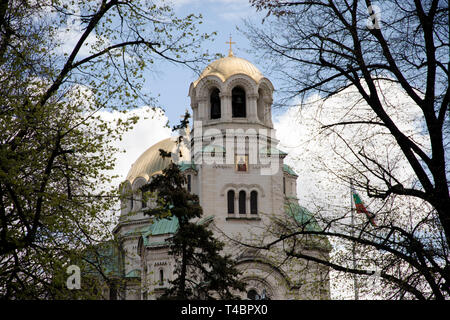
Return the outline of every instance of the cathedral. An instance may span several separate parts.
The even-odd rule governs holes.
[[[241,293],[242,299],[330,299],[328,269],[310,261],[286,260],[280,248],[272,250],[261,250],[244,244],[262,244],[274,238],[273,226],[281,221],[315,230],[320,227],[308,210],[300,205],[296,193],[298,175],[283,161],[287,154],[277,149],[278,142],[275,136],[271,113],[273,85],[252,63],[233,54],[230,47],[229,55],[208,65],[197,80],[190,84],[189,90],[193,119],[192,131],[187,129],[179,133],[183,138],[180,144],[178,137],[169,138],[152,145],[132,164],[126,179],[119,187],[123,196],[119,221],[113,232],[121,243],[120,266],[117,276],[126,283],[116,290],[109,290],[109,298],[132,300],[155,299],[170,285],[176,261],[168,253],[168,239],[177,230],[178,222],[174,217],[157,220],[143,214],[143,210],[154,205],[154,200],[144,201],[140,189],[169,165],[170,161],[177,163],[187,180],[186,188],[191,192],[198,195],[204,216],[196,222],[204,224],[225,244],[225,251],[233,256],[241,273],[240,277],[247,285],[245,293]],[[309,254],[329,258],[330,248],[327,241],[298,242],[304,247],[298,248]],[[172,159],[160,157],[159,148],[172,153]]]

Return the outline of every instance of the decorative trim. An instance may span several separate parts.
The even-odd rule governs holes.
[[[139,191],[140,191],[139,189],[143,186],[148,183],[148,181],[145,177],[141,176],[138,176],[133,180],[132,187],[133,194],[136,194],[138,190]]]
[[[239,280],[247,284],[247,293],[252,289],[258,291],[256,292],[260,292],[264,289],[266,289],[266,294],[270,299],[274,299],[275,296],[273,287],[272,286],[269,282],[262,278],[255,276],[247,276]]]
[[[238,220],[255,221],[260,221],[261,219],[257,214],[253,214],[254,216],[254,217],[242,214],[236,214],[233,216],[230,215],[225,218],[226,221],[231,220]],[[242,216],[239,216],[240,215]]]
[[[248,263],[249,264],[261,264],[269,268],[270,270],[275,271],[275,274],[281,275],[281,279],[283,279],[288,287],[292,289],[298,288],[297,286],[293,286],[289,279],[289,278],[283,270],[276,266],[271,263],[271,261],[263,257],[259,257],[255,256],[251,257],[248,256],[244,258],[238,258],[237,261],[237,266]]]
[[[187,175],[185,174],[194,174],[192,175],[196,176],[198,175],[198,171],[192,168],[189,168],[185,170],[184,169],[183,174]]]
[[[119,222],[113,230],[112,232],[114,233],[118,233],[122,227],[135,224],[136,225],[140,225],[147,224],[151,222],[151,218],[147,218],[136,220],[125,221],[120,221],[120,217],[119,219]]]
[[[251,189],[257,189],[260,193],[261,197],[265,197],[264,189],[259,185],[255,184],[238,184],[230,183],[225,185],[224,185],[221,190],[221,196],[225,196],[225,192],[229,190],[227,189],[232,189],[236,191],[242,190],[249,191],[249,192],[253,190]]]
[[[291,177],[296,179],[299,177],[296,175],[292,175],[292,174],[285,171],[282,172],[284,172],[284,176]]]
[[[222,92],[224,91],[223,80],[218,77],[219,76],[213,75],[208,75],[197,83],[195,87],[196,99],[198,100],[202,96],[208,97],[210,92],[209,92],[212,87],[217,87],[221,93]]]
[[[252,94],[257,94],[258,84],[255,82],[256,81],[247,75],[243,74],[236,74],[227,79],[227,80],[224,84],[224,91],[230,93],[231,93],[234,87],[239,85],[243,86],[246,92],[247,97]]]
[[[152,242],[145,245],[144,245],[147,250],[149,250],[163,248],[169,247],[169,243],[164,241],[165,242]]]

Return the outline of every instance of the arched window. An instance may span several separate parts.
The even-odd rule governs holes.
[[[147,207],[147,203],[145,198],[144,193],[141,193],[141,206],[142,208],[146,208]]]
[[[117,287],[115,283],[112,283],[109,288],[109,299],[112,300],[117,300]]]
[[[227,195],[228,213],[233,214],[235,213],[234,205],[235,193],[233,190],[229,190],[227,194]]]
[[[246,214],[246,194],[243,190],[239,192],[239,213],[242,214]]]
[[[256,214],[258,213],[257,202],[257,191],[252,191],[250,194],[250,213],[252,214]]]
[[[220,93],[219,89],[215,88],[214,88],[212,92],[210,97],[211,113],[211,119],[217,119],[221,118],[221,108]]]
[[[250,300],[270,300],[270,297],[266,294],[266,290],[264,289],[263,289],[261,294],[260,294],[254,289],[250,289],[247,294],[247,298]]]
[[[252,290],[249,290],[247,294],[247,298],[250,300],[259,300],[259,296],[256,290],[254,289],[250,289]]]
[[[159,285],[163,285],[164,283],[164,270],[162,269],[160,269],[159,274]]]
[[[236,87],[232,89],[232,117],[246,117],[246,95],[244,90],[240,87]]]
[[[131,193],[130,198],[130,202],[129,207],[130,205],[130,210],[134,209],[133,208],[134,202],[133,193]]]

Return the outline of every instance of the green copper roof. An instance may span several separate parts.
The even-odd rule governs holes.
[[[311,212],[306,209],[295,202],[285,202],[285,212],[289,215],[293,217],[299,225],[304,226],[306,231],[322,231],[322,230],[313,216]]]
[[[96,265],[101,268],[102,271],[105,275],[115,277],[121,277],[120,258],[119,251],[117,245],[112,241],[108,241],[103,243],[99,244],[93,249],[88,250],[85,255],[86,260],[90,261],[90,265],[89,263],[84,271],[89,274],[92,274],[100,276],[99,272],[92,264]]]
[[[176,217],[172,216],[167,218],[155,220],[151,225],[145,228],[143,236],[145,237],[149,235],[174,234],[177,230],[179,225],[178,220]]]
[[[289,174],[296,176],[298,176],[291,167],[286,164],[283,164],[283,171]]]
[[[288,154],[274,147],[268,148],[264,147],[259,150],[259,152],[263,154],[267,154],[271,155],[272,154],[286,155]]]
[[[149,227],[145,226],[143,227],[137,227],[125,233],[125,236],[138,235],[138,236],[141,235],[147,231],[146,229]]]
[[[141,278],[141,270],[137,269],[133,269],[135,270],[132,270],[125,275],[125,278]]]
[[[144,242],[144,246],[148,246],[152,244],[148,241],[150,241],[149,236],[153,236],[167,234],[174,234],[177,230],[179,226],[178,219],[173,216],[167,218],[155,220],[151,225],[145,227],[142,231],[142,235]]]
[[[196,164],[189,161],[183,161],[178,164],[179,167],[182,172],[188,169],[192,169],[197,171]]]

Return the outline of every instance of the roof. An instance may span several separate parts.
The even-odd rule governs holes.
[[[210,216],[205,217],[201,219],[198,222],[197,220],[197,224],[202,225],[206,225],[210,222],[214,220],[214,215],[210,215]]]
[[[213,75],[219,78],[224,82],[230,77],[236,74],[244,74],[250,77],[257,83],[264,77],[257,67],[250,62],[248,60],[231,55],[214,61],[206,67],[198,79],[194,83],[194,87],[205,77]]]
[[[183,161],[178,164],[181,172],[185,171],[189,169],[193,169],[193,170],[197,171],[197,168],[195,164],[190,161]]]
[[[141,278],[141,270],[139,269],[134,269],[130,271],[125,275],[125,278]]]
[[[107,276],[116,277],[121,277],[121,269],[120,256],[118,250],[119,250],[116,243],[112,241],[107,241],[97,245],[93,248],[89,249],[85,254],[85,259],[90,262],[86,267],[85,272],[89,274],[100,276],[99,271],[92,265],[96,265],[101,268],[102,272]]]
[[[152,224],[146,227],[142,232],[144,237],[151,235],[172,234],[176,232],[178,228],[179,224],[178,219],[174,216],[155,220]]]
[[[262,154],[266,154],[270,155],[275,154],[283,155],[287,155],[287,153],[278,149],[274,147],[269,148],[265,147],[261,148],[260,148],[259,152]]]
[[[294,176],[298,176],[295,172],[289,165],[285,164],[283,164],[283,171],[289,174]]]
[[[176,141],[177,137],[172,137],[161,141],[155,144],[146,150],[134,163],[129,171],[126,179],[131,183],[138,177],[143,177],[148,181],[152,175],[160,173],[166,168],[168,167],[171,162],[171,158],[162,158],[158,149],[162,149],[168,152],[175,152],[177,145]],[[180,148],[182,156],[179,160],[186,161],[190,160],[190,153],[188,149],[182,144]]]
[[[299,225],[305,228],[306,231],[322,231],[316,220],[311,212],[304,207],[300,206],[297,202],[287,201],[289,202],[285,202],[285,212],[290,216],[292,216]]]

